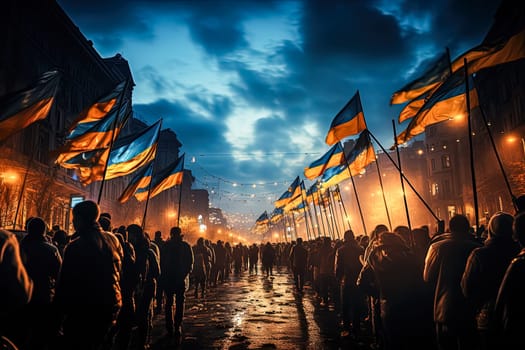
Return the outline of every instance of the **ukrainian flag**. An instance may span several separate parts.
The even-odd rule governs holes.
[[[332,145],[346,137],[357,134],[366,129],[366,124],[360,99],[359,90],[356,93],[339,113],[336,115],[331,124],[325,140],[328,145]]]
[[[268,223],[269,221],[269,219],[267,211],[264,211],[258,218],[256,221],[256,225],[263,225]]]
[[[303,201],[303,195],[305,195],[305,188],[304,183],[305,182],[301,181],[298,191],[291,197],[290,201],[283,206],[284,212],[287,213],[289,212]]]
[[[174,186],[182,184],[184,167],[184,153],[182,156],[162,170],[153,176],[150,186],[145,186],[138,188],[135,193],[135,197],[140,201],[146,200],[148,195],[148,191],[151,187],[150,199],[162,192]]]
[[[343,164],[326,170],[321,179],[322,188],[328,188],[350,178],[350,171],[353,176],[360,174],[366,167],[369,164],[376,160],[375,151],[371,142],[369,133],[366,129],[360,135],[354,147],[346,156],[347,164]]]
[[[32,124],[38,121],[46,118],[54,102],[59,83],[59,73],[56,71],[49,71],[44,73],[33,87],[2,98],[0,102],[0,141],[2,141]]]
[[[323,174],[326,169],[340,164],[344,162],[343,148],[338,141],[331,149],[320,158],[313,162],[307,167],[304,169],[304,173],[305,177],[311,180]]]
[[[293,199],[294,199],[299,195],[301,194],[300,179],[298,175],[296,178],[289,187],[288,190],[283,193],[278,200],[274,203],[276,208],[281,208],[283,207]]]
[[[397,136],[398,145],[404,143],[420,133],[424,132],[426,126],[451,119],[466,112],[466,93],[465,74],[464,69],[456,72],[447,79],[432,95],[423,105],[420,109],[418,113],[414,116],[405,130]],[[470,109],[476,107],[479,103],[477,94],[472,76],[469,76],[469,81]]]
[[[128,199],[132,197],[139,188],[147,188],[151,181],[153,169],[153,162],[151,162],[146,166],[139,171],[137,173],[130,182],[126,188],[118,199],[119,203],[125,203]]]
[[[127,136],[117,140],[114,145],[111,151],[107,167],[105,179],[111,179],[127,175],[149,162],[155,157],[157,148],[157,142],[160,134],[161,126],[161,121],[159,121],[139,133]]]
[[[441,84],[446,77],[450,74],[450,60],[447,52],[445,52],[434,62],[428,67],[421,76],[407,84],[393,94],[391,98],[390,104],[401,104],[419,97],[419,96]]]
[[[111,92],[98,100],[92,105],[80,113],[79,117],[74,121],[71,128],[69,129],[70,133],[78,129],[77,134],[81,134],[92,126],[94,122],[96,122],[102,119],[116,107],[121,98],[125,98],[123,93],[126,82],[124,81],[116,86]]]
[[[93,150],[101,148],[106,148],[110,145],[111,141],[116,139],[124,123],[122,120],[126,121],[129,114],[129,102],[127,99],[122,105],[120,109],[115,108],[102,119],[97,121],[82,124],[73,130],[66,139],[66,143],[53,152],[59,154],[55,163],[62,165],[68,160],[83,152],[87,152]],[[126,116],[120,120],[116,119],[123,116]]]
[[[127,175],[149,162],[155,157],[157,146],[157,141],[160,133],[161,121],[158,122],[138,133],[121,138],[117,140],[110,151],[109,148],[95,150],[81,153],[68,160],[62,164],[63,167],[77,170],[77,174],[81,183],[85,185],[95,181],[107,180]],[[104,170],[106,173],[104,178]]]
[[[316,181],[316,182],[312,184],[308,190],[306,192],[306,199],[307,203],[312,203],[312,202],[316,203],[316,194],[319,189],[319,181]],[[328,170],[332,168],[327,169]]]
[[[270,222],[274,224],[281,220],[284,214],[284,212],[282,208],[274,208],[270,217]]]
[[[448,57],[442,56],[438,59],[436,63],[420,77],[393,94],[390,104],[398,104],[407,102],[414,99],[428,91],[432,90],[444,82],[449,75],[463,69],[464,59],[467,59],[468,69],[469,74],[475,73],[483,69],[525,58],[525,31],[521,25],[520,30],[509,34],[501,36],[500,40],[488,43],[483,43],[471,49],[457,57],[453,62],[449,63]]]

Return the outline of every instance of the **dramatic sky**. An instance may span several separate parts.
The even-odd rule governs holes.
[[[336,1],[271,1],[267,0],[207,1],[59,0],[60,4],[101,55],[107,57],[120,53],[129,61],[136,84],[133,94],[135,116],[150,123],[162,117],[164,124],[175,132],[183,145],[181,151],[186,153],[186,167],[192,170],[196,180],[195,187],[210,189],[212,205],[229,212],[251,213],[256,218],[263,210],[273,210],[273,202],[305,167],[329,149],[324,139],[332,118],[359,89],[368,128],[386,147],[392,144],[391,120],[397,118],[400,106],[388,106],[391,94],[417,75],[432,59],[449,47],[452,59],[482,41],[500,1],[495,0],[441,1],[416,0]]]

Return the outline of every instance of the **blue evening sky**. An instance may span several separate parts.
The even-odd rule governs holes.
[[[163,126],[173,129],[183,145],[180,151],[186,153],[186,168],[191,169],[196,179],[195,188],[208,188],[212,204],[228,212],[251,213],[255,219],[263,210],[273,210],[273,201],[284,191],[297,175],[303,176],[303,168],[329,150],[323,139],[334,116],[359,89],[366,121],[371,132],[388,148],[392,143],[391,119],[396,119],[401,107],[388,105],[391,94],[405,84],[448,47],[453,58],[481,42],[490,26],[499,2],[494,0],[458,1],[399,0],[353,1],[272,1],[267,0],[207,1],[59,0],[61,6],[104,58],[120,53],[129,61],[136,84],[133,94],[135,115],[149,123],[164,117]]]

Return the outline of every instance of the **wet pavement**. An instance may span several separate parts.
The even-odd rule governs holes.
[[[340,337],[339,317],[334,305],[321,306],[308,284],[302,293],[297,293],[294,288],[292,276],[285,267],[279,267],[274,270],[273,276],[251,275],[245,272],[239,276],[230,276],[229,280],[215,288],[210,288],[205,298],[194,298],[192,289],[187,292],[185,315],[183,326],[183,334],[179,345],[175,339],[167,336],[164,326],[164,315],[160,314],[154,317],[151,344],[151,349],[370,349],[366,337],[358,341]]]

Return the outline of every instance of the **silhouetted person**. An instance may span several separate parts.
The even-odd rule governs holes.
[[[194,261],[192,274],[195,287],[195,297],[196,299],[198,296],[199,285],[201,288],[201,297],[204,298],[207,278],[207,273],[209,266],[209,262],[211,258],[210,253],[208,249],[204,244],[204,240],[202,237],[197,240],[197,244],[193,248],[193,253]]]
[[[55,321],[54,314],[51,303],[55,293],[55,286],[62,261],[60,254],[57,247],[47,241],[46,237],[47,225],[40,217],[34,217],[27,225],[27,236],[21,241],[20,246],[25,267],[34,284],[32,299],[26,309],[25,317],[28,323],[25,330],[28,332],[28,337],[25,348],[34,349],[41,349],[47,346],[50,340],[51,326]]]
[[[259,258],[259,247],[255,243],[250,246],[249,251],[249,272],[252,273],[257,274],[258,270],[257,266]]]
[[[24,325],[18,322],[23,307],[30,301],[33,289],[33,282],[29,277],[20,255],[19,244],[15,235],[5,230],[0,229],[0,327],[0,335],[14,340],[19,334],[21,329]]]
[[[56,289],[55,301],[64,318],[63,325],[63,331],[67,349],[96,349],[104,343],[105,337],[116,319],[121,303],[120,277],[123,252],[119,241],[113,234],[103,231],[98,223],[99,213],[99,206],[94,201],[85,201],[76,205],[73,209],[73,222],[76,232],[76,238],[66,247],[62,267]]]
[[[384,232],[378,235],[375,245],[370,254],[366,268],[370,268],[373,272],[373,280],[367,283],[376,283],[378,291],[382,326],[385,343],[385,349],[430,349],[433,339],[432,304],[432,299],[424,283],[419,265],[416,258],[404,239],[398,233]]]
[[[514,235],[518,240],[522,248],[518,255],[513,259],[507,269],[501,284],[498,294],[495,307],[494,320],[497,326],[499,348],[504,349],[524,349],[525,347],[525,278],[525,213],[521,213],[515,216],[514,225]]]
[[[296,241],[296,244],[291,248],[290,255],[290,262],[294,278],[296,288],[299,292],[303,291],[305,277],[307,269],[308,263],[308,251],[303,244],[303,240],[299,237]]]
[[[184,241],[179,227],[173,227],[170,231],[170,238],[166,243],[161,253],[161,275],[160,280],[166,296],[165,313],[165,319],[167,332],[170,336],[174,334],[179,338],[181,334],[181,328],[184,312],[185,292],[189,284],[189,275],[192,270],[194,260],[192,250],[189,244]],[[175,295],[176,301],[175,315],[173,315],[173,299]]]
[[[160,270],[159,263],[156,254],[152,249],[148,238],[139,225],[134,224],[127,226],[128,235],[128,239],[135,249],[136,255],[135,269],[138,274],[138,282],[135,288],[136,318],[137,326],[136,341],[139,349],[144,349],[147,345],[149,334],[151,319],[151,305],[155,294],[157,282]]]
[[[464,215],[456,215],[449,221],[450,235],[445,235],[439,240],[431,244],[426,258],[424,272],[424,279],[434,290],[434,319],[438,344],[441,349],[471,349],[475,346],[476,334],[476,328],[473,308],[468,303],[461,290],[461,280],[470,252],[481,245],[469,233],[469,221]]]
[[[217,272],[216,278],[213,282],[214,285],[217,285],[217,281],[224,282],[226,274],[226,268],[228,259],[228,255],[227,257],[228,252],[224,246],[222,241],[220,240],[219,239],[215,248],[216,262],[215,264]]]
[[[326,306],[329,300],[330,294],[335,288],[335,273],[334,269],[335,263],[335,251],[332,247],[330,237],[324,237],[323,242],[320,248],[319,253],[319,278],[320,288],[321,306]]]
[[[265,246],[262,248],[261,257],[262,264],[263,268],[263,272],[267,277],[272,275],[273,273],[273,266],[275,261],[276,255],[275,249],[273,247],[270,242],[267,242]]]
[[[64,252],[65,248],[69,241],[69,238],[64,230],[58,229],[60,230],[56,231],[53,237],[53,242],[58,249],[61,257],[63,257]]]
[[[513,240],[512,235],[514,217],[507,213],[500,212],[493,215],[489,221],[488,230],[488,238],[485,242],[484,246],[476,249],[470,254],[463,276],[461,284],[463,293],[468,300],[474,307],[477,313],[477,326],[480,336],[481,344],[483,349],[491,349],[498,345],[496,341],[494,332],[493,315],[494,308],[498,291],[506,270],[513,258],[519,253],[520,249],[519,244]]]
[[[120,283],[122,299],[122,306],[118,315],[116,326],[113,333],[116,333],[116,345],[117,349],[124,350],[128,349],[131,337],[132,329],[135,324],[135,315],[136,305],[134,297],[135,289],[138,283],[139,277],[138,270],[135,265],[136,259],[135,250],[133,246],[128,240],[128,233],[125,226],[120,226],[115,234],[118,239],[123,249],[122,270]]]
[[[356,284],[360,272],[362,267],[359,257],[363,254],[364,250],[355,239],[353,230],[349,230],[344,233],[344,243],[341,247],[337,249],[335,257],[335,274],[340,286],[341,299],[342,303],[342,326],[343,328],[342,335],[347,336],[351,334],[359,335],[360,327],[360,319],[365,307],[364,295]]]

